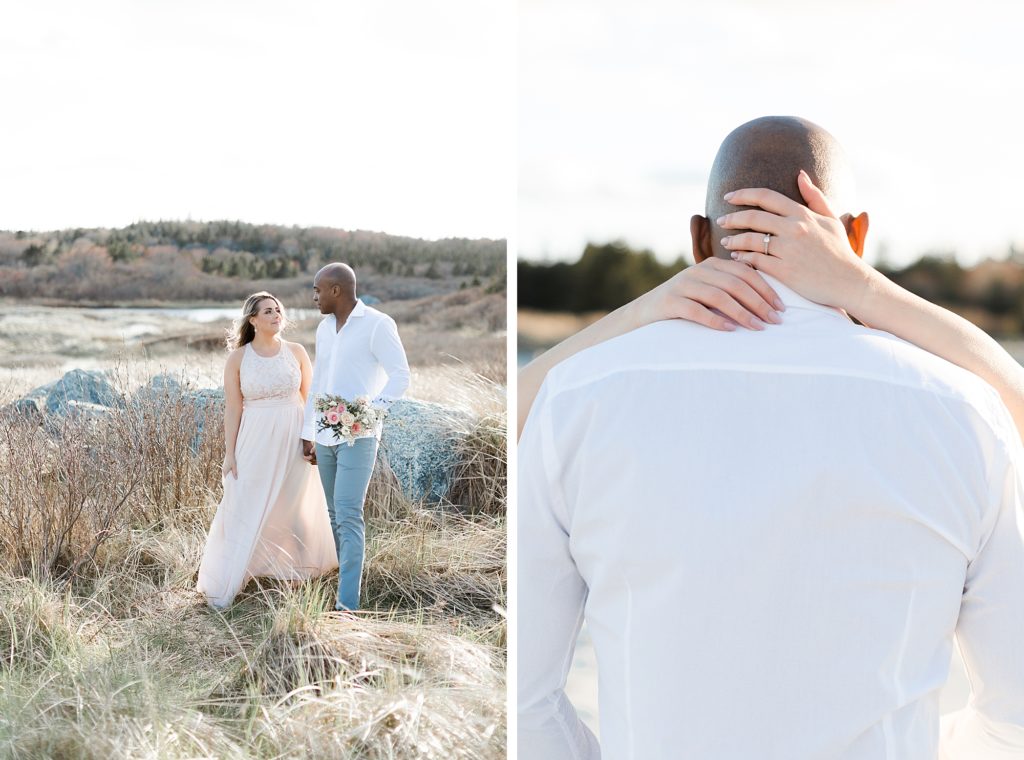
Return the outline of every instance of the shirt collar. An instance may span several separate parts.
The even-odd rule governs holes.
[[[759,272],[766,282],[773,288],[788,310],[789,308],[807,309],[837,316],[845,320],[849,320],[848,316],[843,310],[812,301],[798,294],[775,278],[763,272]]]
[[[358,297],[356,303],[349,315],[349,318],[356,317],[365,317],[366,306]],[[335,325],[337,325],[337,316],[333,313],[329,316],[335,320]]]

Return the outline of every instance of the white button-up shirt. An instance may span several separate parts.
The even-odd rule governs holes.
[[[404,349],[398,334],[396,323],[392,318],[357,299],[356,305],[343,326],[338,331],[336,315],[327,314],[318,326],[315,341],[315,361],[312,382],[306,405],[302,438],[325,445],[337,445],[342,441],[330,430],[317,431],[316,422],[319,416],[315,409],[314,400],[317,394],[336,395],[351,401],[360,396],[368,396],[376,405],[386,405],[403,395],[409,385],[410,373]],[[380,436],[379,426],[375,432],[357,437]]]
[[[518,553],[518,756],[523,760],[591,759],[670,760],[872,760],[1024,758],[1024,552],[1020,437],[996,391],[975,376],[884,332],[858,327],[840,312],[805,300],[771,278],[784,303],[783,324],[759,331],[718,332],[678,320],[656,323],[582,352],[551,371],[536,401],[519,446]],[[601,746],[577,717],[563,690],[576,636],[585,618],[598,661]],[[939,692],[948,675],[955,635],[973,690],[969,708],[943,718],[940,743]]]

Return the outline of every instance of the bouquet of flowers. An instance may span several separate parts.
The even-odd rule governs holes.
[[[318,431],[329,430],[352,447],[356,438],[375,433],[387,413],[385,409],[372,406],[369,397],[361,396],[352,401],[334,395],[316,394],[315,407],[319,415],[318,423]]]

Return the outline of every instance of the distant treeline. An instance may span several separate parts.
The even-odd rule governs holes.
[[[541,264],[520,260],[518,264],[518,306],[541,310],[578,312],[611,311],[654,287],[686,267],[687,263],[681,258],[672,264],[661,264],[650,250],[635,250],[620,241],[601,245],[588,244],[579,260],[574,263]],[[1024,335],[1024,255],[1012,247],[1006,260],[989,259],[969,268],[962,267],[952,255],[926,255],[906,267],[896,268],[883,264],[878,267],[888,277],[912,292],[963,314],[993,334],[1005,337]]]
[[[145,298],[166,300],[231,298],[254,282],[294,280],[314,273],[327,262],[342,261],[352,265],[360,277],[401,278],[453,282],[457,285],[503,287],[506,276],[506,248],[504,240],[454,238],[432,241],[365,231],[256,225],[235,221],[194,222],[160,221],[136,223],[121,229],[71,229],[49,232],[0,232],[0,296],[43,298],[97,299]],[[433,289],[427,283],[411,294]]]
[[[687,266],[681,257],[674,264],[666,265],[659,262],[651,251],[631,249],[621,241],[602,245],[588,244],[579,260],[574,263],[535,264],[522,260],[518,261],[518,306],[543,310],[581,312],[594,311],[610,311],[646,292]]]

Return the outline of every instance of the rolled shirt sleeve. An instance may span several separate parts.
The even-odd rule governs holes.
[[[406,354],[398,333],[397,326],[393,318],[385,315],[376,327],[371,340],[371,350],[387,376],[387,383],[378,395],[373,399],[373,403],[386,406],[404,395],[410,384],[410,372]]]
[[[550,431],[547,386],[539,393],[519,444],[518,551],[518,656],[517,679],[518,705],[518,756],[535,760],[595,760],[601,756],[597,739],[581,721],[564,690],[579,631],[582,626],[587,587],[570,552],[567,510],[557,478],[558,466]]]

